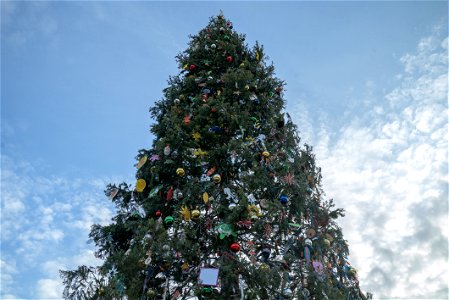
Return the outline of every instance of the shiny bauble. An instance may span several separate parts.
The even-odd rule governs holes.
[[[170,249],[169,245],[165,245],[167,244],[163,245],[162,250],[167,251],[171,250]]]
[[[210,48],[212,49],[216,49],[217,45],[216,47],[216,44],[211,44]]]
[[[191,70],[192,71],[196,69],[196,65],[192,64],[189,66],[190,71]]]
[[[191,218],[194,220],[200,219],[199,218],[201,214],[199,210],[192,210],[191,214]]]
[[[264,263],[263,262],[260,266],[260,268],[262,271],[266,271],[270,270],[270,268],[268,264]]]
[[[219,29],[220,33],[224,34],[225,32],[225,28],[224,27],[220,27]]]
[[[280,203],[284,205],[288,203],[288,197],[285,195],[281,195],[279,198]]]
[[[327,239],[323,239],[323,243],[326,247],[330,247],[330,241]]]
[[[177,98],[174,100],[174,104],[178,105],[179,103],[180,105],[180,101],[181,102],[179,98]]]
[[[156,218],[157,217],[161,217],[162,216],[162,212],[159,210],[158,209],[155,213]]]
[[[268,158],[270,155],[271,154],[267,151],[263,151],[262,154],[265,158]]]
[[[182,177],[185,176],[185,170],[182,168],[178,168],[176,171],[176,173],[177,175]]]
[[[213,181],[216,183],[220,183],[221,181],[221,176],[219,174],[215,174],[213,177]]]
[[[232,62],[233,60],[232,56],[227,56],[226,59],[227,62]]]
[[[236,253],[237,252],[239,252],[241,248],[239,244],[237,243],[232,243],[230,246],[230,250]]]
[[[308,239],[305,240],[305,245],[310,246],[312,246],[312,240]]]
[[[349,271],[349,275],[353,277],[355,277],[357,274],[357,270],[355,268],[351,268]]]
[[[148,289],[146,295],[148,296],[146,297],[152,298],[156,296],[156,291],[152,289]]]

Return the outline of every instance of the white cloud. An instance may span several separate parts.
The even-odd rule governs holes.
[[[2,230],[2,266],[1,299],[14,293],[16,297],[35,298],[60,298],[62,289],[59,274],[59,269],[69,269],[76,268],[79,264],[98,265],[99,261],[94,256],[93,245],[87,245],[88,234],[93,223],[108,224],[112,216],[112,205],[103,192],[109,180],[101,179],[64,178],[56,176],[44,176],[38,168],[26,161],[12,158],[2,153],[2,216],[1,220]],[[20,283],[23,278],[35,284],[23,288]]]
[[[38,280],[37,285],[37,296],[41,299],[50,299],[61,298],[63,287],[60,280],[58,279],[51,279],[45,278],[47,279],[42,279]]]
[[[408,53],[401,58],[405,72],[398,77],[400,84],[382,99],[377,99],[365,114],[373,117],[366,123],[356,117],[340,128],[340,134],[333,142],[330,138],[332,132],[321,129],[318,135],[308,134],[313,138],[318,164],[322,167],[324,188],[330,197],[336,199],[338,205],[346,209],[346,217],[339,221],[350,244],[352,264],[358,268],[362,288],[375,293],[375,297],[383,298],[424,299],[447,297],[448,268],[447,219],[448,175],[447,78],[447,38],[443,40],[437,33],[418,42],[416,53]],[[306,128],[313,126],[306,112],[297,120],[299,124],[309,122]],[[375,88],[375,82],[367,82],[367,89]],[[332,125],[314,125],[324,128]]]

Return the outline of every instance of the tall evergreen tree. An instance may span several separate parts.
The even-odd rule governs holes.
[[[257,44],[251,49],[245,43],[245,37],[234,32],[231,22],[221,14],[210,19],[209,25],[191,38],[188,49],[176,57],[182,71],[178,76],[170,77],[164,96],[150,111],[156,122],[151,128],[155,138],[151,149],[140,150],[137,157],[137,181],[134,187],[125,183],[108,185],[106,194],[115,204],[118,211],[108,226],[94,225],[89,236],[97,247],[96,256],[104,260],[103,266],[95,267],[82,266],[72,271],[60,271],[65,286],[64,295],[66,299],[186,299],[299,299],[368,299],[360,290],[356,270],[347,262],[348,246],[335,219],[343,215],[343,210],[334,208],[333,200],[326,200],[321,185],[321,175],[310,146],[300,147],[297,129],[284,109],[283,82],[275,77],[273,65],[268,65],[262,46]]]

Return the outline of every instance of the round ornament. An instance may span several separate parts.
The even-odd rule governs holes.
[[[326,247],[330,247],[330,241],[327,239],[323,239],[323,243]]]
[[[159,210],[158,209],[155,213],[156,218],[157,217],[161,217],[162,216],[162,212]]]
[[[266,271],[270,270],[270,268],[268,264],[264,263],[263,262],[260,266],[260,268],[262,271]]]
[[[146,181],[143,179],[138,179],[136,183],[136,188],[137,192],[141,192],[145,189],[146,185]]]
[[[181,177],[185,176],[185,170],[183,168],[179,168],[176,170],[176,174]]]
[[[191,214],[191,218],[195,220],[199,219],[199,218],[201,214],[199,210],[192,210]]]
[[[288,202],[288,197],[285,195],[281,195],[279,198],[280,203],[284,205],[286,205]]]
[[[232,56],[227,56],[226,59],[227,62],[232,62],[233,60]]]
[[[305,245],[310,246],[312,246],[312,240],[311,240],[307,238],[305,241]]]
[[[219,29],[220,33],[223,33],[221,34],[225,33],[225,28],[224,27],[220,27]]]
[[[237,243],[232,243],[230,246],[231,251],[235,252],[235,253],[240,251],[241,248],[239,244]]]
[[[306,231],[306,234],[309,239],[313,238],[316,234],[316,231],[314,229],[310,228]]]
[[[221,176],[219,174],[215,174],[213,177],[213,181],[216,183],[220,183],[221,181]]]
[[[192,72],[194,69],[196,69],[196,65],[192,64],[189,66],[189,68]]]
[[[181,103],[179,102],[181,102],[179,98],[176,98],[174,101],[174,103],[177,105]]]
[[[211,46],[211,49],[216,49],[217,45],[216,47],[216,44],[211,44],[210,48]]]
[[[329,240],[330,243],[332,243],[334,239],[332,235],[328,233],[326,233],[325,236],[326,239]]]
[[[271,154],[267,151],[263,151],[262,154],[265,158],[268,158],[270,155]]]
[[[167,216],[164,220],[164,223],[168,225],[169,225],[173,224],[174,220],[175,219],[171,216]]]
[[[146,295],[147,293],[147,297],[152,298],[156,296],[156,291],[153,289],[148,289]]]

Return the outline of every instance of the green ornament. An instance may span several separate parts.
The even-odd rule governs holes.
[[[172,224],[174,222],[174,218],[172,216],[168,216],[164,219],[164,223],[168,225]]]
[[[219,234],[220,239],[222,239],[231,235],[236,236],[236,235],[233,231],[231,226],[229,224],[223,223],[217,226],[216,227],[216,228]]]
[[[205,294],[211,294],[213,290],[211,290],[213,289],[209,287],[205,287],[202,289],[202,293]]]

